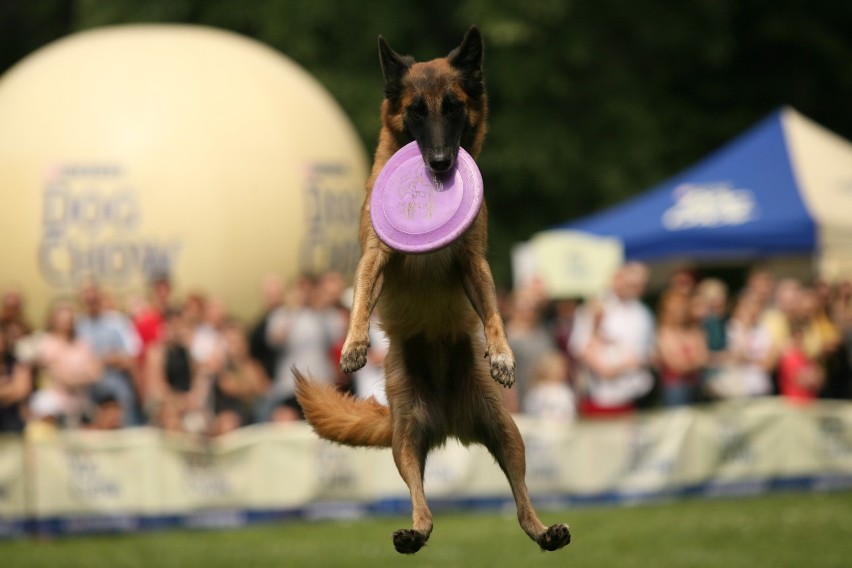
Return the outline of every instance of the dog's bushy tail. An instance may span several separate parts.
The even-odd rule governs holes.
[[[374,399],[360,400],[337,391],[332,385],[322,384],[310,380],[294,368],[296,387],[296,395],[307,420],[320,437],[342,444],[352,446],[379,447],[390,447],[393,435],[392,420],[389,408],[379,403]]]

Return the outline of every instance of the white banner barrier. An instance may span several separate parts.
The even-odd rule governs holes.
[[[20,438],[12,436],[0,436],[0,538],[7,536],[16,536],[24,533],[27,513],[25,481],[26,477],[24,451],[24,443]]]
[[[62,432],[52,437],[26,440],[0,438],[0,535],[140,530],[168,526],[238,526],[249,522],[294,517],[351,516],[377,512],[407,512],[408,494],[388,450],[349,449],[317,439],[305,424],[252,426],[209,443],[188,436],[168,434],[151,428],[106,432]],[[692,494],[715,495],[754,493],[783,488],[833,489],[852,486],[852,403],[825,402],[806,407],[794,407],[776,398],[642,414],[632,419],[564,424],[517,418],[527,446],[527,484],[539,504],[559,506],[591,502],[621,502]],[[426,491],[434,506],[495,507],[512,502],[508,484],[499,468],[483,447],[451,444],[431,454],[426,469]]]

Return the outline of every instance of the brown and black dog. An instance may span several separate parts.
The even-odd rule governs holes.
[[[367,360],[369,317],[378,302],[382,326],[391,343],[385,363],[388,409],[373,400],[361,401],[340,394],[331,387],[306,380],[296,369],[297,395],[308,420],[320,437],[351,446],[391,447],[399,473],[411,490],[413,527],[394,532],[393,543],[400,553],[415,553],[426,543],[434,526],[422,487],[427,453],[453,436],[465,444],[484,444],[506,474],[514,496],[521,528],[544,550],[556,550],[571,542],[567,524],[544,527],[532,506],[525,483],[524,441],[506,407],[501,388],[514,384],[514,358],[507,341],[498,306],[492,275],[487,260],[487,211],[484,202],[474,223],[458,240],[435,252],[411,256],[391,249],[378,239],[370,220],[370,194],[375,179],[390,157],[407,143],[416,140],[427,166],[438,175],[453,169],[460,145],[477,158],[486,132],[487,102],[482,71],[483,43],[477,27],[470,28],[459,47],[445,57],[422,63],[395,53],[381,36],[378,41],[386,95],[381,108],[382,127],[360,220],[361,257],[356,271],[351,319],[339,366],[347,374],[361,368]],[[484,324],[484,345],[480,326]]]

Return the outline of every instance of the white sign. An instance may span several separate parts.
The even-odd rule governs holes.
[[[758,218],[759,212],[754,193],[747,189],[736,188],[725,182],[701,184],[681,184],[672,191],[675,204],[664,212],[661,220],[664,227],[671,231],[675,231],[696,228],[712,228],[729,225],[741,225]]]

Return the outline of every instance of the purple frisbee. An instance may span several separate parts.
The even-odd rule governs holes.
[[[461,236],[471,225],[479,212],[483,198],[483,184],[481,175],[473,158],[463,148],[459,149],[455,167],[445,174],[435,174],[426,166],[416,142],[411,142],[399,150],[392,156],[378,175],[371,194],[370,210],[373,227],[381,240],[390,247],[404,253],[426,253],[442,248]]]

